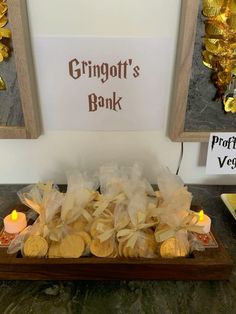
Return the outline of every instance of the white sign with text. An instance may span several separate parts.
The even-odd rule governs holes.
[[[162,130],[169,99],[169,93],[171,80],[169,76],[172,56],[173,58],[172,44],[170,40],[165,38],[107,38],[63,37],[36,37],[34,45],[36,61],[36,66],[44,128],[49,130]]]
[[[210,136],[208,147],[207,163],[206,172],[209,174],[236,174],[236,133],[212,133]]]

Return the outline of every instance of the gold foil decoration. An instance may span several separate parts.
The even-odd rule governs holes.
[[[208,18],[205,22],[205,33],[203,53],[203,64],[212,70],[212,80],[217,90],[215,99],[219,98],[223,99],[225,112],[236,112],[235,107],[236,95],[234,92],[229,95],[229,90],[236,74],[236,0],[203,0],[203,14]]]
[[[223,100],[224,106],[224,110],[227,112],[235,113],[236,111],[236,78],[233,78],[233,79],[229,85],[227,90],[224,95]]]
[[[7,14],[8,8],[8,7],[5,0],[0,0],[0,62],[5,61],[3,60],[9,57],[9,48],[7,45],[6,39],[9,39],[11,36],[11,32],[8,28],[4,28],[8,22]],[[4,90],[6,89],[6,85],[2,77],[0,75],[0,90]]]
[[[5,82],[1,76],[0,77],[0,90],[6,90],[6,86]]]
[[[224,99],[224,108],[226,112],[230,112],[235,113],[236,111],[236,98],[230,97],[226,99]]]
[[[203,1],[203,14],[206,16],[210,17],[214,17],[220,14],[220,12],[224,2],[224,0],[210,0],[206,1]]]

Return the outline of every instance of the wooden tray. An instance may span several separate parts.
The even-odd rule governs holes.
[[[18,254],[12,255],[8,255],[5,248],[0,248],[0,280],[78,280],[76,279],[84,280],[227,280],[232,272],[233,263],[227,252],[219,240],[216,237],[219,247],[212,249],[207,249],[203,252],[193,252],[192,256],[187,258],[161,259],[145,259],[141,258],[137,259],[129,259],[119,258],[113,259],[107,258],[85,257],[76,259],[70,258],[43,259],[31,258],[22,258]],[[26,208],[21,205],[17,209],[22,211]]]

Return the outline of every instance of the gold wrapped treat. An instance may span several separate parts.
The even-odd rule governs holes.
[[[48,249],[48,244],[46,240],[42,237],[38,235],[31,235],[33,236],[29,236],[29,237],[24,244],[23,252],[26,257],[40,257],[38,258],[44,257],[46,256]]]
[[[161,257],[166,258],[182,257],[186,257],[188,255],[189,251],[188,247],[180,245],[178,245],[176,238],[172,237],[162,243],[160,249],[160,253]]]

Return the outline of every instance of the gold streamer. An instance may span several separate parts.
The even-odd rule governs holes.
[[[232,97],[227,97],[229,98],[225,98],[223,102],[224,104],[224,108],[226,112],[230,112],[235,113],[236,111],[236,98]]]
[[[5,82],[1,76],[0,77],[0,90],[6,90],[6,86]]]
[[[167,225],[161,229],[157,230],[155,233],[155,237],[157,242],[161,242],[166,240],[172,237],[175,237],[176,233],[180,231],[180,230],[184,230],[199,233],[204,233],[203,228],[203,226],[197,225],[197,224],[199,220],[199,215],[194,212],[191,212],[190,214],[183,219],[179,226],[178,226],[174,228]]]
[[[8,28],[4,28],[8,22],[7,14],[8,8],[8,7],[5,0],[0,0],[0,64],[5,59],[9,57],[9,47],[7,46],[6,39],[9,39],[11,36],[11,32]],[[0,90],[4,90],[6,89],[6,85],[2,77],[0,75]]]
[[[207,18],[205,25],[205,33],[203,54],[203,64],[213,70],[212,79],[217,89],[216,96],[215,98],[223,98],[225,112],[236,112],[235,105],[236,94],[234,90],[230,89],[235,78],[236,72],[236,0],[203,0],[203,13]]]

